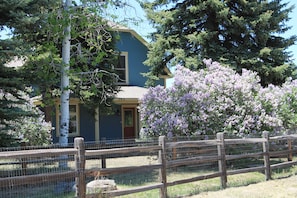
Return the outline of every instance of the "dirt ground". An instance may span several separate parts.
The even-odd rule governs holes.
[[[188,197],[189,198],[245,198],[297,198],[297,176],[290,176],[292,177],[282,179],[272,180],[255,184],[252,184],[247,186],[232,188],[228,188],[220,191],[212,192],[204,192],[194,196]]]

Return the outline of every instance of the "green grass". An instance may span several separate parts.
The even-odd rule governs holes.
[[[168,194],[170,198],[176,198],[189,196],[194,195],[205,192],[221,190],[220,178],[213,178],[200,181],[193,182],[185,184],[168,187]],[[227,176],[227,188],[235,187],[248,186],[248,185],[263,182],[266,180],[264,172],[253,172],[249,173]],[[147,185],[153,182],[152,178],[149,178],[143,174],[139,174],[135,175],[126,175],[126,178],[130,178],[132,180],[127,180],[122,177],[123,181],[117,182],[117,178],[113,178],[116,180],[118,188],[122,189],[131,188],[141,185]],[[168,181],[172,181],[181,179],[185,178],[194,177],[200,174],[207,173],[204,171],[192,171],[192,172],[185,170],[179,171],[169,171],[168,177]],[[297,167],[295,166],[290,168],[278,169],[272,171],[272,175],[273,179],[277,179],[295,175],[297,174]],[[140,193],[136,193],[124,196],[121,196],[121,198],[154,198],[159,197],[159,190],[151,190]],[[152,174],[157,178],[157,172]]]
[[[175,198],[193,195],[205,192],[221,190],[220,178],[214,178],[205,180],[193,182],[185,184],[168,187],[168,194],[170,198]],[[157,183],[159,183],[159,174],[157,170],[151,172],[147,171],[136,173],[130,173],[114,175],[108,178],[110,179],[114,179],[119,189],[125,189]],[[199,175],[215,172],[217,167],[211,166],[207,166],[205,167],[184,167],[167,170],[167,181],[172,182],[183,179],[195,177]],[[264,172],[253,172],[249,173],[227,176],[227,188],[245,186],[265,181],[265,176]],[[49,184],[51,185],[29,186],[29,188],[23,189],[23,195],[28,194],[28,197],[33,198],[41,196],[47,198],[55,197],[62,198],[69,198],[74,196],[75,192],[60,194],[56,194],[53,192],[55,188],[55,184]],[[108,167],[112,167],[127,166],[132,163],[134,159],[139,164],[152,164],[156,162],[149,157],[135,157],[128,160],[124,158],[107,160]],[[297,174],[297,165],[289,168],[276,169],[272,171],[272,178],[275,179],[284,178]],[[152,190],[123,196],[120,196],[124,198],[154,198],[159,197],[159,189]],[[32,170],[32,173],[37,172],[44,172],[57,171],[55,168],[50,166],[51,167],[36,167],[36,171]],[[99,161],[97,160],[89,160],[87,166],[88,167],[98,167]],[[286,159],[279,159],[275,161],[286,161]],[[9,167],[9,169],[13,169],[16,167]],[[89,178],[87,179],[91,180],[94,178]],[[241,161],[240,164],[244,164]]]
[[[289,168],[281,168],[273,170],[272,174],[271,174],[273,179],[279,179],[289,177],[297,174],[297,166],[293,166]]]

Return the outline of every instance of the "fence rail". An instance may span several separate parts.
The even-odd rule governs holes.
[[[100,192],[110,197],[119,196],[156,189],[159,189],[161,198],[167,197],[167,187],[213,178],[220,178],[222,188],[227,188],[228,176],[237,174],[260,171],[264,171],[266,180],[271,179],[271,170],[281,168],[297,165],[297,161],[293,161],[293,157],[297,152],[293,141],[297,139],[297,135],[292,135],[272,137],[268,137],[268,133],[263,133],[263,138],[225,139],[224,133],[218,133],[215,139],[210,140],[184,141],[169,141],[163,136],[159,138],[158,144],[154,145],[141,145],[118,148],[104,148],[96,149],[93,146],[91,150],[85,148],[85,144],[83,138],[75,138],[74,148],[44,149],[30,150],[8,151],[0,152],[0,159],[6,159],[0,162],[0,166],[6,166],[10,164],[20,164],[22,169],[26,168],[29,163],[41,163],[43,158],[46,158],[48,162],[66,160],[72,159],[74,165],[73,168],[66,169],[62,172],[53,172],[38,174],[32,174],[28,175],[24,170],[21,175],[8,175],[0,177],[0,188],[7,188],[31,184],[38,182],[43,183],[55,181],[59,178],[67,178],[75,180],[75,197],[86,198],[98,197],[100,193],[95,193],[87,194],[86,187],[86,177],[96,175],[100,177],[126,173],[137,173],[142,171],[159,170],[159,180],[152,184],[125,189]],[[211,164],[217,167],[216,171],[202,174],[189,178],[184,178],[172,181],[168,181],[167,175],[169,169],[187,166],[201,165],[202,164]],[[111,157],[115,158],[119,156],[125,157],[134,156],[138,153],[145,155],[152,153],[157,153],[158,162],[154,164],[142,165],[138,165],[130,164],[126,166],[112,167],[106,167],[105,160]],[[249,158],[261,159],[262,164],[257,164],[257,166],[232,169],[228,168],[228,164],[236,160],[251,159]],[[89,159],[100,159],[105,166],[88,168],[86,165]],[[285,150],[270,149],[271,142],[281,141]],[[289,161],[272,164],[270,160],[282,156],[287,156]],[[248,145],[256,150],[251,149],[246,152],[240,152],[237,148],[241,145]],[[15,159],[14,162],[4,161],[9,159]]]

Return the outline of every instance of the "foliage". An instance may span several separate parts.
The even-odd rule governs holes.
[[[214,0],[190,1],[186,0],[178,1],[169,0],[167,1],[153,0],[143,4],[148,17],[156,29],[152,36],[153,41],[149,48],[148,58],[145,63],[152,68],[148,75],[153,79],[159,75],[164,65],[170,66],[180,64],[192,70],[197,70],[204,67],[202,60],[204,58],[209,58],[220,63],[229,65],[234,68],[237,72],[241,73],[243,68],[257,72],[260,77],[262,85],[274,84],[278,85],[284,82],[287,76],[295,76],[295,68],[291,58],[291,53],[287,51],[288,47],[295,44],[296,36],[285,38],[280,36],[291,28],[285,25],[289,19],[288,15],[293,9],[293,7],[287,7],[288,3],[283,3],[279,0],[265,1],[239,1],[235,0],[225,1]],[[151,80],[147,84],[152,85]]]
[[[254,72],[243,69],[242,74],[238,74],[233,70],[210,60],[204,60],[206,68],[197,72],[193,72],[186,68],[181,66],[177,66],[173,86],[166,89],[160,86],[150,88],[148,93],[143,98],[140,107],[140,112],[143,129],[143,135],[148,136],[156,136],[161,135],[174,136],[185,135],[189,136],[203,134],[212,135],[218,132],[224,132],[242,137],[249,136],[258,136],[265,130],[270,131],[273,135],[286,132],[296,128],[296,104],[297,100],[296,96],[297,82],[290,79],[281,86],[270,85],[266,88],[262,88],[258,75]]]
[[[45,122],[43,113],[34,105],[32,100],[27,93],[28,92],[19,91],[19,95],[23,102],[18,104],[18,100],[11,94],[7,93],[2,95],[4,99],[5,97],[14,102],[9,108],[14,111],[17,116],[13,119],[9,119],[8,114],[7,113],[1,125],[0,124],[1,136],[0,147],[16,146],[21,142],[26,142],[32,146],[43,145],[47,145],[51,143],[51,123]],[[21,114],[16,112],[26,112],[26,114]]]
[[[103,3],[90,3],[93,1],[84,1],[80,4],[74,3],[67,12],[61,9],[61,5],[56,7],[49,13],[46,22],[41,24],[40,35],[39,42],[34,53],[29,59],[23,69],[29,84],[33,84],[37,87],[36,94],[42,94],[44,104],[51,104],[53,98],[59,97],[61,93],[59,85],[61,76],[59,68],[63,67],[61,56],[61,52],[63,36],[63,31],[67,24],[71,23],[71,52],[70,69],[68,75],[70,78],[70,89],[72,96],[78,98],[93,110],[101,103],[105,104],[117,92],[116,83],[118,78],[113,68],[117,63],[118,53],[115,47],[115,42],[118,38],[116,32],[110,28],[110,24],[99,15],[109,2]],[[70,14],[71,20],[67,20]]]
[[[287,133],[295,133],[297,120],[297,113],[296,109],[297,99],[296,95],[297,93],[297,80],[293,80],[290,78],[281,86],[269,85],[268,87],[261,89],[258,95],[257,100],[261,101],[262,106],[264,107],[267,113],[274,117],[278,116],[282,123],[283,128],[285,129]]]
[[[5,0],[0,2],[0,10],[2,14],[0,21],[0,30],[8,29],[11,37],[0,40],[1,46],[1,60],[0,64],[1,74],[0,82],[4,95],[9,94],[13,94],[15,98],[18,98],[17,93],[21,90],[25,90],[25,85],[29,86],[33,85],[35,92],[30,95],[42,95],[43,105],[52,105],[53,101],[52,99],[60,96],[61,92],[60,83],[61,73],[60,69],[64,67],[61,57],[62,51],[62,42],[65,28],[71,23],[71,57],[70,66],[71,70],[67,74],[70,78],[71,85],[65,89],[71,90],[71,97],[77,97],[92,110],[100,104],[104,106],[112,99],[117,90],[116,83],[119,77],[114,70],[114,65],[118,64],[118,52],[115,47],[115,42],[118,37],[117,32],[111,27],[116,24],[110,24],[102,18],[107,16],[106,11],[108,7],[118,8],[122,8],[128,5],[125,1],[114,1],[110,0],[104,1],[89,0],[71,1],[72,6],[68,9],[63,9],[63,5],[64,1],[48,0]],[[19,115],[23,118],[21,113],[24,109],[20,111],[14,111],[9,107],[14,106],[15,101],[11,101],[8,105],[4,99],[0,106],[1,114],[1,121],[9,118],[8,109],[10,114]],[[4,64],[16,59],[24,59],[25,65],[18,70],[5,68]],[[7,135],[1,131],[1,141]],[[18,116],[12,116],[12,121],[17,120]],[[28,122],[36,122],[32,120]]]
[[[21,109],[28,112],[32,112],[33,116],[23,116],[13,121],[8,122],[9,125],[12,126],[9,131],[10,134],[14,136],[17,141],[22,142],[26,142],[28,145],[33,146],[48,145],[52,143],[51,132],[51,123],[45,121],[45,119],[42,111],[35,106],[33,102],[34,102],[32,98],[31,99],[27,93],[21,92],[22,97],[26,102],[25,104],[19,105],[14,105]]]
[[[8,29],[10,33],[9,37],[0,38],[0,120],[0,146],[9,146],[15,142],[16,134],[9,133],[12,131],[19,131],[18,126],[22,126],[24,120],[29,119],[33,119],[37,112],[30,108],[23,108],[21,107],[29,105],[23,95],[26,90],[24,76],[19,71],[19,69],[8,66],[8,63],[17,59],[22,60],[33,52],[35,44],[38,40],[38,28],[40,23],[46,19],[46,10],[51,9],[58,2],[54,0],[29,0],[25,1],[15,0],[4,0],[0,2],[1,19],[0,17],[0,30]],[[16,123],[20,123],[17,127]],[[29,38],[35,38],[30,40]]]

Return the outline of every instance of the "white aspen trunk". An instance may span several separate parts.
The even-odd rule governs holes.
[[[64,36],[62,46],[62,58],[63,64],[61,67],[61,88],[60,109],[60,116],[61,114],[60,122],[59,131],[60,129],[59,144],[62,146],[66,146],[68,145],[69,125],[69,99],[70,95],[69,84],[69,76],[68,71],[69,73],[70,53],[70,41],[71,37],[70,34],[71,26],[69,23],[66,28],[65,26],[64,32]],[[64,10],[67,11],[71,5],[71,0],[66,0],[64,6]]]

